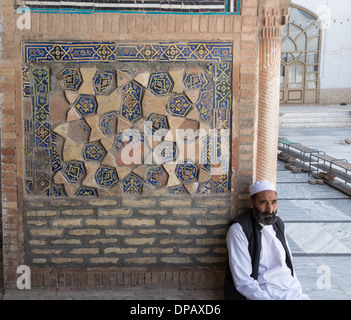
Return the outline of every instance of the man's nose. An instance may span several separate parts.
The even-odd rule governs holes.
[[[268,211],[270,213],[274,212],[273,211],[273,205],[269,203],[266,205],[266,211]]]

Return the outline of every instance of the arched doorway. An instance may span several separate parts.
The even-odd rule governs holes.
[[[281,72],[280,81],[280,103],[314,103],[318,102],[319,94],[319,80],[320,44],[320,22],[314,14],[296,6],[291,6],[291,13],[288,24],[283,28],[282,47]]]

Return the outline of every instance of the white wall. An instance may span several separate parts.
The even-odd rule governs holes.
[[[320,85],[320,89],[347,88],[351,88],[351,0],[292,0],[292,4],[295,4],[311,11],[320,18],[323,24],[321,43],[321,62]]]

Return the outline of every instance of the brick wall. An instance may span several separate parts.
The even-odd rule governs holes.
[[[33,286],[89,286],[150,285],[184,287],[188,286],[212,287],[221,286],[226,257],[225,232],[228,221],[247,207],[248,187],[255,175],[256,160],[255,151],[258,91],[257,71],[257,0],[242,1],[242,14],[238,16],[193,15],[152,15],[105,13],[88,15],[31,13],[31,30],[16,28],[16,21],[20,14],[14,14],[12,0],[4,0],[0,5],[4,21],[2,32],[2,76],[0,80],[2,128],[1,152],[5,287],[15,287],[17,265],[27,264],[32,267]],[[163,41],[167,31],[167,41],[230,41],[233,45],[232,75],[231,190],[224,194],[170,196],[151,194],[134,198],[126,198],[122,196],[99,199],[55,199],[51,197],[26,196],[24,189],[24,130],[23,111],[21,42],[35,41]]]
[[[336,88],[334,89],[320,89],[320,93],[319,94],[320,98],[319,102],[324,105],[335,105],[343,103],[350,104],[351,102],[351,89],[349,88]]]

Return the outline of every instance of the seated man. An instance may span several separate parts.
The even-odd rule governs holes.
[[[225,298],[232,300],[239,299],[262,300],[309,300],[308,296],[302,292],[301,286],[293,270],[291,255],[284,233],[284,225],[281,219],[277,215],[277,194],[273,182],[266,180],[260,180],[249,186],[251,210],[238,216],[230,228],[227,235],[228,259],[229,264],[225,282]]]

